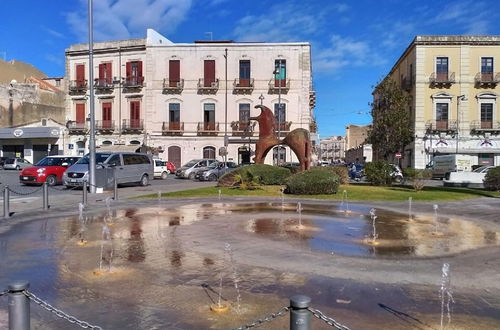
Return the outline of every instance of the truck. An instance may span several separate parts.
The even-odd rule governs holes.
[[[433,157],[432,172],[432,177],[435,178],[441,179],[449,177],[449,173],[453,172],[468,171],[472,171],[472,167],[474,164],[475,159],[472,155],[454,154],[450,154],[448,155],[441,155]]]

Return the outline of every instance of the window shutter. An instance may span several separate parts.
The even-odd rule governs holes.
[[[131,62],[127,62],[126,65],[126,78],[129,79],[131,78],[132,65],[131,65],[132,63]]]

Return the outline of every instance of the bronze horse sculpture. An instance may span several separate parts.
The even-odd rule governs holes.
[[[261,111],[260,115],[256,117],[250,117],[250,120],[256,120],[259,125],[259,139],[256,144],[256,147],[254,161],[257,164],[263,164],[267,154],[275,145],[288,145],[295,153],[299,161],[301,171],[310,169],[311,157],[311,144],[309,131],[302,128],[295,129],[286,135],[284,139],[280,140],[276,132],[276,122],[275,117],[271,110],[265,106],[261,105],[258,105],[254,108],[259,108]]]

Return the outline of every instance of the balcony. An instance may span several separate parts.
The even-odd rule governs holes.
[[[435,120],[433,121],[428,121],[426,124],[426,131],[431,134],[444,132],[449,134],[454,133],[457,131],[457,124],[456,120]]]
[[[412,89],[415,83],[415,81],[414,77],[404,77],[401,82],[401,88],[405,91],[410,92]]]
[[[122,133],[127,133],[131,134],[136,133],[141,133],[144,129],[143,119],[123,119],[122,124]]]
[[[253,136],[254,132],[254,128],[256,124],[256,122],[243,121],[233,121],[232,123],[231,121],[232,135],[235,136],[247,136],[245,137]]]
[[[105,78],[98,78],[94,80],[94,87],[96,91],[97,94],[101,94],[112,93],[114,89],[114,85],[113,82]]]
[[[184,79],[176,80],[171,80],[167,78],[163,80],[163,94],[181,94],[183,90],[184,86]]]
[[[309,129],[310,133],[317,133],[317,125],[316,121],[312,121],[309,125]]]
[[[123,82],[122,83],[124,92],[140,90],[144,85],[144,77],[142,76],[131,76],[129,77],[123,78]]]
[[[87,80],[71,80],[69,83],[69,94],[72,95],[76,95],[85,94],[88,88],[88,84]]]
[[[500,81],[500,73],[482,73],[480,72],[476,74],[475,79],[475,83],[476,87],[489,88],[494,88]]]
[[[286,122],[276,123],[276,129],[278,132],[278,129],[281,133],[285,132],[289,132],[292,122],[290,121],[284,121]]]
[[[97,120],[95,125],[96,130],[101,133],[110,133],[114,132],[115,128],[115,121],[113,120]]]
[[[430,77],[429,80],[430,86],[436,88],[444,88],[442,87],[448,88],[453,84],[456,82],[455,79],[455,73],[453,72],[449,72],[439,73],[433,72]]]
[[[490,133],[495,135],[499,135],[500,133],[500,122],[486,121],[473,121],[470,126],[471,130],[471,134],[475,134]]]
[[[197,89],[198,87],[198,94],[216,94],[219,88],[219,79],[211,80],[205,80],[204,78],[200,78],[198,82]]]
[[[182,136],[184,132],[184,122],[163,122],[162,129],[162,135],[167,136]]]
[[[314,91],[310,91],[309,96],[309,105],[310,109],[311,109],[315,108],[316,102],[316,92]]]
[[[279,94],[279,93],[283,94],[287,94],[290,88],[290,79],[278,79],[272,78],[269,82],[269,94]]]
[[[234,94],[250,94],[253,92],[254,86],[254,80],[255,79],[252,78],[248,79],[235,79],[233,83],[233,90]]]
[[[197,126],[197,135],[202,136],[214,136],[218,135],[219,131],[219,123],[217,122],[199,122]]]
[[[80,123],[73,121],[68,121],[66,125],[67,129],[68,128],[70,136],[71,135],[85,135],[88,129],[86,122]]]

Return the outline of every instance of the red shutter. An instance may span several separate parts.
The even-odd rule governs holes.
[[[106,82],[110,84],[112,83],[112,63],[107,63],[106,66]]]
[[[142,84],[144,79],[143,77],[142,62],[143,61],[139,61],[137,62],[138,70],[138,75],[137,80],[138,84]]]
[[[85,122],[85,104],[83,103],[77,103],[76,106],[76,123],[80,124],[84,124]]]
[[[211,83],[215,82],[215,60],[205,60],[204,63],[204,86],[207,87],[211,87]]]
[[[76,66],[76,78],[77,86],[80,87],[84,85],[85,79],[85,65],[83,64],[79,64],[77,65]]]
[[[105,128],[111,128],[112,112],[112,104],[108,102],[102,104],[102,127]]]
[[[105,64],[99,64],[99,82],[103,81],[105,76]]]
[[[130,106],[130,127],[133,128],[139,128],[140,126],[140,101],[131,101]]]
[[[127,80],[131,79],[132,71],[132,64],[131,62],[127,62],[126,65],[126,78]]]
[[[169,81],[170,87],[176,87],[178,82],[180,81],[180,61],[178,60],[170,60],[169,63]]]

